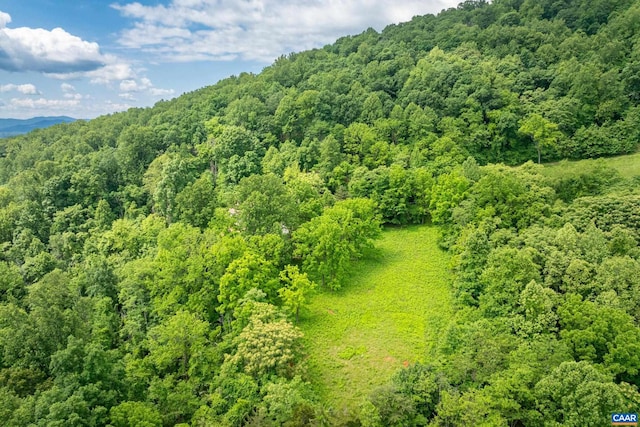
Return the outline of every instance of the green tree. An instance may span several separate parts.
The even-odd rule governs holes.
[[[142,174],[158,154],[163,145],[152,128],[145,126],[133,125],[126,128],[118,138],[117,146],[116,157],[123,170],[123,174],[126,180],[131,183],[138,184],[141,182]]]
[[[472,184],[464,175],[462,169],[456,169],[450,173],[442,175],[438,178],[436,183],[433,187],[431,193],[430,206],[430,211],[432,219],[435,224],[446,224],[450,219],[453,213],[453,209],[463,200],[467,197],[469,188]]]
[[[152,404],[138,401],[125,401],[111,408],[110,413],[111,424],[115,427],[162,427],[162,418],[160,413]]]
[[[175,216],[177,220],[185,222],[193,226],[203,229],[207,227],[209,223],[213,218],[217,204],[217,197],[211,173],[208,171],[203,173],[200,177],[193,182],[186,185],[175,197]]]
[[[352,162],[359,164],[369,152],[371,148],[378,140],[375,130],[363,123],[353,123],[344,130],[344,151],[350,156]]]
[[[155,211],[165,217],[169,224],[173,222],[176,212],[176,199],[179,193],[190,183],[195,179],[197,167],[196,159],[190,156],[177,155],[170,158],[163,166],[159,178],[154,187],[152,195],[154,203],[154,207]]]
[[[600,372],[590,363],[582,361],[583,362],[566,362],[557,367],[552,373],[538,382],[535,387],[535,391],[538,398],[542,423],[556,423],[569,426],[595,426],[602,425],[604,420],[609,419],[611,412],[624,412],[627,408],[620,390],[607,375]]]
[[[543,149],[555,149],[562,136],[556,124],[546,119],[539,114],[533,113],[522,120],[519,130],[519,132],[525,135],[531,139],[537,152],[537,157],[538,163],[541,163],[541,154]]]
[[[0,262],[0,302],[10,302],[17,303],[26,293],[23,277],[20,273],[20,269],[16,266],[5,262]]]
[[[315,283],[311,282],[305,273],[300,273],[298,266],[287,265],[284,270],[280,272],[280,279],[284,286],[277,291],[283,302],[283,306],[295,317],[295,323],[297,324],[299,320],[299,314],[300,310],[308,301],[316,286]]]
[[[297,212],[297,223],[293,224],[297,227],[300,223],[308,221],[312,218],[321,214],[324,207],[331,204],[334,200],[333,196],[325,186],[320,176],[314,172],[301,172],[296,167],[291,167],[286,170],[284,176],[286,189],[292,200]]]
[[[276,382],[269,382],[262,387],[261,392],[264,396],[261,403],[258,407],[256,413],[249,422],[250,425],[280,425],[284,426],[293,425],[309,425],[315,418],[314,404],[311,400],[310,384],[303,382],[299,376],[295,376],[292,381],[286,381],[280,380]]]
[[[244,255],[230,263],[224,274],[220,279],[220,291],[218,298],[220,305],[217,310],[230,321],[229,317],[233,311],[247,292],[254,288],[264,291],[271,299],[275,298],[278,286],[277,271],[272,263],[251,251],[247,251]]]
[[[225,181],[232,183],[238,183],[242,178],[258,172],[260,168],[260,157],[263,153],[263,147],[259,140],[254,134],[243,127],[226,125],[215,129],[210,135],[212,143],[210,150],[210,154],[214,178],[217,179],[218,173],[218,169],[223,173]]]
[[[200,319],[194,314],[181,310],[161,324],[149,330],[148,334],[149,344],[149,352],[148,359],[160,372],[166,374],[175,373],[180,377],[185,379],[194,376],[198,377],[207,372],[210,347],[209,336],[210,329],[208,323]]]
[[[368,199],[351,199],[337,203],[334,207],[326,208],[323,214],[302,225],[293,235],[294,245],[294,255],[302,259],[303,271],[309,274],[324,286],[328,286],[332,289],[337,289],[341,286],[348,268],[352,259],[362,256],[364,249],[371,246],[372,239],[380,233],[380,223],[374,211],[374,204]]]
[[[286,230],[290,230],[297,223],[296,212],[292,199],[281,178],[272,174],[267,175],[255,175],[242,179],[235,190],[240,223],[246,233],[250,235],[273,233],[281,233]]]
[[[320,148],[320,159],[315,167],[323,177],[327,177],[337,166],[341,164],[344,159],[344,154],[342,153],[340,144],[334,135],[329,135],[321,141]]]
[[[291,378],[295,370],[295,364],[300,356],[300,341],[302,334],[299,330],[285,319],[279,316],[275,307],[264,303],[257,303],[247,325],[243,329],[234,341],[237,346],[236,353],[224,362],[233,366],[237,366],[244,372],[257,378],[272,374]]]

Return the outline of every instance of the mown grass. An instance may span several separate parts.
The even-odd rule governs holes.
[[[429,360],[436,340],[452,314],[448,255],[437,247],[437,228],[428,226],[387,229],[376,243],[374,254],[356,263],[347,284],[339,292],[321,291],[313,297],[309,309],[300,322],[309,355],[309,372],[323,400],[336,410],[354,410],[372,390],[388,381],[397,370],[412,363]]]
[[[633,153],[635,154],[625,155],[607,158],[592,159],[588,159],[576,161],[564,161],[546,164],[543,170],[543,174],[552,178],[559,177],[567,173],[588,170],[593,168],[596,164],[600,163],[613,168],[617,170],[624,179],[630,179],[640,175],[640,153]]]

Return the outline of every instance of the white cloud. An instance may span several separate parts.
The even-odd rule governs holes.
[[[134,79],[128,79],[120,81],[120,90],[124,92],[140,92],[148,89],[153,86],[151,82],[148,78],[144,77],[138,81]]]
[[[105,110],[112,112],[115,111],[125,111],[133,107],[132,106],[132,105],[124,103],[115,103],[111,101],[106,101],[104,106]]]
[[[380,30],[387,24],[410,20],[413,16],[428,13],[436,13],[445,8],[456,6],[459,0],[406,0],[400,3],[396,0],[307,0],[302,2],[295,0],[172,0],[169,5],[146,6],[137,2],[111,5],[124,15],[135,20],[134,26],[122,32],[119,42],[122,46],[133,49],[142,49],[163,61],[218,60],[242,59],[269,62],[282,54],[322,46],[343,35],[358,33],[370,27]]]
[[[66,99],[77,100],[81,100],[85,97],[81,94],[77,93],[66,93],[62,96]]]
[[[89,77],[92,84],[108,84],[113,81],[115,81],[132,78],[135,74],[130,65],[123,62],[115,62],[109,64],[102,68],[85,73],[85,76]]]
[[[121,81],[120,86],[120,90],[123,91],[127,92],[134,91],[137,89],[137,85],[136,81],[132,79],[127,79],[129,80],[125,80]]]
[[[19,85],[13,84],[7,84],[5,85],[0,85],[0,93],[15,91],[27,95],[35,95],[39,94],[39,92],[34,84],[23,84]]]
[[[11,20],[12,20],[10,15],[4,12],[0,11],[0,29],[1,29],[5,28],[7,24],[11,22]]]
[[[46,110],[60,108],[68,108],[77,106],[80,101],[76,99],[66,100],[40,98],[36,99],[28,98],[14,98],[9,101],[10,106],[21,109],[38,110]]]
[[[105,58],[102,54],[97,43],[86,41],[65,31],[61,28],[55,28],[51,31],[40,28],[30,28],[26,27],[12,28],[5,27],[11,20],[10,15],[0,11],[0,69],[11,71],[31,71],[53,73],[64,73],[94,70],[104,66]]]
[[[77,93],[76,88],[72,85],[68,83],[65,82],[60,85],[60,87],[63,93],[63,97],[66,99],[71,100],[78,100],[78,101],[83,99],[88,98],[88,96]]]
[[[70,84],[65,82],[60,85],[61,90],[65,93],[72,93],[76,91],[75,87],[74,86]]]
[[[165,89],[155,88],[151,88],[149,93],[153,96],[167,96],[172,95],[176,92],[172,89]]]
[[[171,89],[156,88],[148,77],[143,77],[138,80],[134,79],[125,79],[120,82],[119,88],[122,93],[118,94],[121,98],[134,101],[136,100],[132,93],[139,93],[144,92],[154,96],[163,96],[172,95],[175,91]]]
[[[47,73],[48,76],[58,79],[65,80],[88,78],[90,79],[90,83],[95,84],[107,85],[112,83],[112,82],[135,77],[135,73],[129,63],[125,62],[114,56],[110,55],[105,55],[105,59],[109,62],[100,68],[90,71],[66,73]]]
[[[16,28],[7,28],[7,24],[11,22],[11,15],[0,11],[0,70],[16,72],[26,72],[30,71],[41,72],[51,77],[59,79],[75,79],[87,77],[94,84],[109,84],[114,81],[132,78],[135,74],[130,64],[113,55],[102,53],[98,43],[86,41],[65,31],[62,27],[51,30],[24,27]]]
[[[90,96],[77,94],[71,99],[66,99],[28,98],[14,98],[5,102],[0,99],[0,114],[5,117],[24,118],[30,118],[39,115],[54,116],[65,115],[77,118],[91,118],[101,115],[129,109],[133,106],[123,103],[113,102],[108,100],[87,102]]]

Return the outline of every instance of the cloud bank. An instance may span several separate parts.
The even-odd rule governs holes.
[[[331,42],[342,35],[359,33],[369,27],[380,30],[386,25],[410,20],[413,16],[428,13],[436,13],[446,8],[455,6],[459,0],[407,0],[400,2],[389,0],[308,0],[304,1],[286,0],[173,0],[167,5],[148,6],[140,3],[112,4],[113,8],[134,20],[134,26],[122,32],[119,43],[126,48],[141,49],[163,61],[224,60],[238,59],[270,62],[284,53],[318,47]]]
[[[107,58],[100,52],[99,44],[86,41],[65,31],[61,28],[55,28],[49,31],[44,29],[23,27],[15,28],[6,27],[11,21],[11,15],[0,11],[0,69],[10,71],[32,71],[48,73],[67,73],[96,70],[104,66]]]
[[[0,93],[10,92],[15,91],[27,95],[36,95],[39,93],[35,85],[31,84],[23,84],[19,85],[13,84],[6,84],[4,85],[0,85]]]

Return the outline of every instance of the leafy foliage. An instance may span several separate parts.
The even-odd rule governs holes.
[[[154,106],[35,131],[29,134],[0,140],[0,417],[1,425],[309,425],[361,423],[367,425],[596,425],[608,412],[638,407],[639,227],[636,155],[599,164],[546,168],[529,162],[609,156],[634,152],[640,139],[640,3],[636,0],[465,1],[455,8],[341,39],[323,48],[281,57],[259,74],[242,74]],[[344,298],[359,283],[354,277],[354,261],[370,256],[382,223],[403,226],[431,222],[441,228],[440,245],[451,252],[456,313],[450,326],[430,311],[440,335],[428,365],[412,365],[345,415],[330,411],[305,368],[300,332],[286,317],[305,323],[304,309],[317,282],[322,298]],[[342,364],[358,362],[373,348],[365,343],[344,344]],[[424,288],[407,280],[390,282],[398,296]],[[366,306],[372,296],[358,294],[358,304]],[[619,175],[606,165],[624,165]]]

